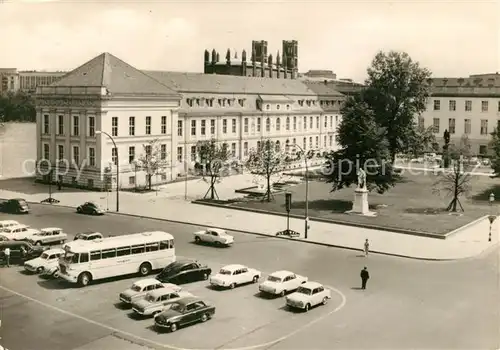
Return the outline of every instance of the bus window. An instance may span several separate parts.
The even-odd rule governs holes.
[[[131,248],[131,253],[133,254],[137,254],[144,253],[145,251],[145,245],[143,244],[139,245],[133,245]]]
[[[161,241],[159,245],[159,249],[162,250],[169,249],[169,241]]]
[[[101,258],[101,251],[93,251],[91,252],[90,253],[90,259],[91,261],[100,260]]]
[[[153,243],[150,243],[146,244],[146,251],[149,252],[154,251],[158,251],[159,249],[159,243],[157,242]]]
[[[79,262],[81,263],[85,263],[89,261],[89,254],[87,253],[82,253],[80,254],[80,258]]]
[[[123,256],[130,255],[130,246],[126,247],[123,247],[117,248],[117,256]]]
[[[102,259],[115,258],[116,256],[116,249],[105,249],[107,250],[102,250]]]
[[[171,249],[174,248],[174,240],[172,239],[168,241],[170,242],[169,248]]]

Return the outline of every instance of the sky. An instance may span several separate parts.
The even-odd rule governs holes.
[[[1,34],[0,67],[22,70],[71,70],[103,52],[110,52],[138,69],[203,72],[203,50],[215,48],[224,59],[227,48],[246,51],[250,57],[252,40],[268,40],[268,52],[275,57],[282,40],[298,40],[299,72],[315,69],[333,70],[339,78],[351,78],[357,81],[365,80],[367,68],[378,51],[404,51],[438,77],[455,77],[500,71],[500,1],[442,1],[303,1],[247,1],[243,0],[223,1],[108,1],[0,0],[0,28]]]

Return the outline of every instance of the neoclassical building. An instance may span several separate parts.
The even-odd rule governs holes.
[[[51,174],[64,184],[100,190],[116,186],[116,170],[119,165],[119,187],[126,188],[145,184],[146,175],[133,164],[145,151],[144,145],[155,139],[161,144],[161,157],[168,165],[153,178],[153,182],[167,182],[175,179],[194,166],[197,159],[196,148],[197,141],[214,139],[226,143],[234,159],[245,159],[250,149],[257,147],[261,139],[268,138],[282,146],[287,142],[297,144],[306,150],[324,151],[336,148],[335,133],[340,116],[339,109],[344,97],[330,86],[310,87],[299,80],[192,73],[155,71],[141,71],[108,53],[104,53],[77,68],[50,86],[37,88],[38,179],[47,181],[49,167],[55,171]]]

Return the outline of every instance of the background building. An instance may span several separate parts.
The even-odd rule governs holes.
[[[0,93],[21,91],[30,93],[35,92],[37,86],[47,86],[60,79],[67,73],[65,72],[55,72],[33,71],[19,71],[15,68],[0,68]]]
[[[0,68],[0,93],[13,92],[17,91],[19,88],[19,82],[17,69],[13,68]]]
[[[467,135],[471,143],[473,153],[477,155],[488,155],[489,149],[490,135],[499,124],[500,116],[500,74],[486,74],[472,75],[466,78],[435,78],[430,80],[431,88],[431,95],[428,102],[426,111],[420,116],[419,124],[425,127],[433,126],[438,142],[443,145],[443,134],[446,129],[450,132],[451,142],[458,142],[463,134]]]

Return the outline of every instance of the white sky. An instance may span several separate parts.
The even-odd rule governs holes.
[[[320,69],[334,70],[341,78],[364,80],[367,66],[378,50],[404,50],[438,76],[466,76],[470,74],[500,71],[500,6],[498,1],[438,1],[292,1],[247,1],[243,0],[223,1],[94,1],[0,0],[0,26],[1,30],[0,67],[21,69],[70,70],[103,52],[109,52],[138,68],[145,69],[188,71],[203,71],[203,52],[205,48],[218,50],[224,59],[227,48],[246,49],[250,58],[251,40],[267,40],[270,53],[275,57],[283,39],[299,41],[299,70]]]

